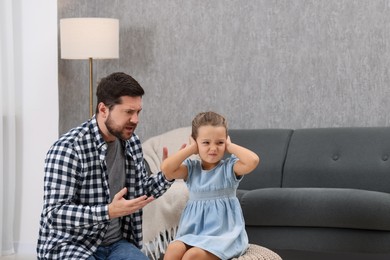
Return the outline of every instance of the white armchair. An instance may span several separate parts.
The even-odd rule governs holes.
[[[155,260],[160,258],[161,254],[164,254],[167,246],[175,237],[180,217],[183,210],[188,199],[188,190],[183,180],[176,180],[169,190],[165,194],[143,208],[143,251],[151,258]],[[185,127],[173,130],[151,138],[146,141],[142,144],[144,154],[144,158],[148,165],[152,174],[155,174],[160,171],[160,165],[162,161],[162,155],[163,147],[167,147],[169,153],[173,153],[179,150],[183,143],[188,143],[189,137],[191,133],[191,127]]]

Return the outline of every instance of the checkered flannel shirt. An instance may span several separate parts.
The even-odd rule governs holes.
[[[95,117],[80,126],[71,130],[60,138],[48,151],[45,161],[44,194],[44,203],[41,217],[39,235],[37,247],[38,259],[85,259],[92,255],[102,241],[109,225],[108,204],[110,199],[106,162],[105,157],[107,146],[99,132],[98,125]],[[149,196],[159,197],[169,188],[172,183],[166,180],[161,172],[152,177],[147,175],[145,168],[140,140],[134,133],[132,138],[125,142],[126,160],[126,185],[128,189],[126,199],[132,199],[145,194]],[[142,247],[142,209],[122,218],[123,237],[140,248]]]

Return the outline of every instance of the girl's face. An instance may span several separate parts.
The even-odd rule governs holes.
[[[209,170],[215,167],[220,161],[223,157],[225,152],[226,146],[226,139],[227,139],[225,127],[221,126],[216,126],[218,127],[208,125],[206,126],[202,126],[198,128],[198,136],[196,140],[199,155],[202,161],[202,166],[204,170]]]

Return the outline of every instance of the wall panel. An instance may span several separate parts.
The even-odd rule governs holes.
[[[228,118],[231,128],[292,128],[358,126],[389,126],[388,110],[390,103],[389,79],[390,41],[390,12],[389,1],[379,0],[319,0],[315,1],[297,0],[184,0],[116,0],[112,1],[96,0],[58,0],[58,19],[70,17],[111,17],[120,19],[120,60],[95,60],[94,65],[95,85],[102,76],[115,71],[124,71],[134,76],[145,89],[144,108],[137,132],[143,140],[177,127],[189,125],[194,115],[200,111],[214,110],[223,114]],[[61,134],[88,118],[88,61],[59,60],[60,128]]]

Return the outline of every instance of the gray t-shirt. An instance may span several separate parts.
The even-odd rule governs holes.
[[[108,174],[108,178],[110,193],[110,202],[112,201],[116,193],[118,193],[125,185],[125,159],[124,148],[122,143],[118,138],[113,142],[107,143],[108,147],[106,157],[107,168]],[[121,222],[121,218],[115,218],[110,220],[110,224],[106,234],[103,241],[101,245],[109,245],[118,241],[122,239]]]

